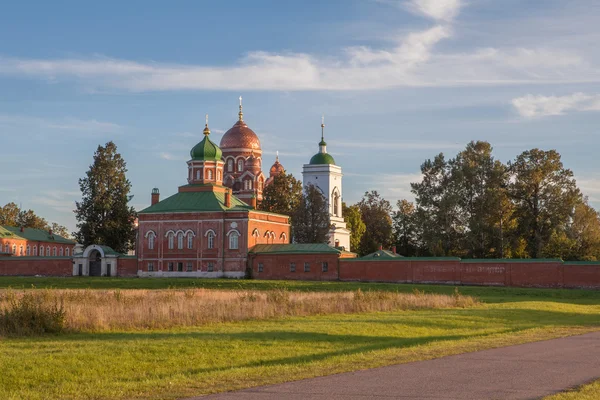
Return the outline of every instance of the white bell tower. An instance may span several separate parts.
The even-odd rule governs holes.
[[[341,167],[336,165],[333,157],[327,153],[326,148],[327,144],[324,140],[324,118],[322,118],[322,137],[319,146],[319,152],[313,156],[308,164],[304,164],[303,169],[303,185],[311,184],[320,189],[328,203],[330,220],[329,245],[336,247],[343,247],[345,250],[350,251],[350,232],[347,228],[342,213],[342,171]]]

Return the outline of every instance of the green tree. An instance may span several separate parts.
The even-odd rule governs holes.
[[[137,216],[133,207],[128,207],[131,185],[126,176],[126,163],[117,151],[117,147],[112,141],[103,146],[98,146],[93,158],[93,162],[84,178],[80,179],[79,183],[82,194],[82,202],[76,202],[76,214],[78,231],[74,233],[75,238],[83,245],[97,244],[109,246],[118,252],[125,253],[134,246],[135,236],[134,222]]]
[[[9,226],[18,226],[18,218],[21,211],[19,207],[13,202],[8,203],[0,209],[0,225]]]
[[[258,208],[261,210],[286,215],[291,216],[301,202],[302,196],[302,183],[296,179],[293,175],[284,172],[275,177],[272,183],[265,187],[263,194],[263,198]]]
[[[518,234],[527,240],[527,251],[529,256],[533,258],[539,258],[552,238],[560,238],[571,218],[575,207],[582,199],[571,170],[564,168],[559,153],[554,150],[546,151],[538,149],[533,149],[520,154],[509,166],[511,177],[509,192],[515,203],[515,214],[518,225],[517,230]]]
[[[50,227],[50,228],[54,234],[56,234],[65,238],[71,238],[71,236],[67,228],[66,227],[61,225],[54,222],[53,222]]]
[[[49,225],[47,221],[43,218],[36,215],[33,210],[21,210],[18,215],[17,220],[17,225],[15,226],[20,226],[29,228],[42,229],[49,229]]]
[[[439,256],[455,255],[460,256],[464,255],[464,235],[466,228],[466,220],[460,204],[460,188],[454,181],[450,163],[446,161],[444,156],[441,152],[432,160],[427,160],[421,165],[422,181],[417,183],[411,183],[412,191],[415,195],[417,210],[415,217],[418,225],[421,229],[421,240],[423,244],[423,249],[428,254]]]
[[[391,218],[392,208],[391,204],[386,200],[376,191],[366,192],[362,199],[358,204],[362,219],[366,227],[366,232],[362,237],[359,249],[359,253],[363,255],[376,251],[380,246],[389,247],[392,243],[392,222]]]
[[[398,210],[394,212],[392,217],[393,223],[393,228],[394,240],[398,253],[405,256],[415,256],[418,252],[418,234],[416,220],[416,209],[413,203],[403,199],[397,202],[397,206]]]
[[[587,199],[576,205],[571,223],[569,227],[568,234],[572,241],[572,258],[579,260],[590,261],[595,261],[600,260],[600,216],[598,212],[588,204]]]
[[[348,207],[345,202],[342,202],[342,211],[347,227],[351,232],[350,239],[350,248],[349,250],[357,252],[360,247],[361,240],[366,231],[366,226],[362,220],[360,209],[357,205],[353,205]]]
[[[318,188],[312,185],[307,185],[302,196],[298,207],[292,215],[292,230],[294,241],[298,243],[328,243],[328,234],[330,229],[329,210],[328,204],[326,199]]]
[[[465,256],[477,258],[496,257],[501,256],[502,251],[498,252],[498,232],[495,228],[508,211],[505,209],[507,196],[506,190],[508,174],[506,166],[492,156],[492,147],[488,142],[480,141],[471,141],[466,148],[453,159],[449,161],[449,171],[451,178],[447,182],[453,186],[450,191],[457,194],[456,198],[458,202],[457,212],[461,226],[462,238],[461,251],[455,253],[466,253]]]

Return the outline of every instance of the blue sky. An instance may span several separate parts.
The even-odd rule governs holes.
[[[268,171],[277,150],[286,169],[300,178],[302,165],[317,151],[321,113],[325,113],[328,148],[344,171],[344,201],[357,202],[365,191],[376,189],[393,203],[402,198],[411,198],[410,183],[419,179],[419,164],[440,152],[453,156],[471,140],[488,140],[494,147],[496,157],[505,162],[532,147],[558,150],[594,206],[600,207],[600,179],[597,158],[600,118],[600,2],[587,0],[341,0],[293,2],[230,1],[10,2],[2,5],[0,23],[0,205],[13,201],[49,219],[75,229],[74,203],[79,197],[78,179],[85,174],[97,146],[113,139],[127,162],[136,208],[148,206],[151,188],[159,187],[164,198],[186,181],[186,161],[191,147],[201,139],[205,116],[208,112],[215,142],[236,120],[238,95],[243,95],[245,120],[262,140],[264,171]]]

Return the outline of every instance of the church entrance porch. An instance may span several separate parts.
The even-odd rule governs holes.
[[[118,258],[123,256],[107,246],[95,245],[89,245],[84,251],[73,255],[73,276],[117,276]]]

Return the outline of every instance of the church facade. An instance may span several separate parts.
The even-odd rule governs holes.
[[[248,250],[258,244],[288,244],[290,240],[290,217],[256,210],[256,204],[261,199],[265,181],[261,168],[262,153],[259,140],[243,121],[240,104],[239,120],[221,139],[224,150],[211,141],[208,120],[204,132],[204,139],[192,148],[188,163],[187,184],[179,187],[177,193],[161,201],[158,188],[152,190],[150,207],[139,212],[137,254],[139,276],[243,277],[246,273]]]

